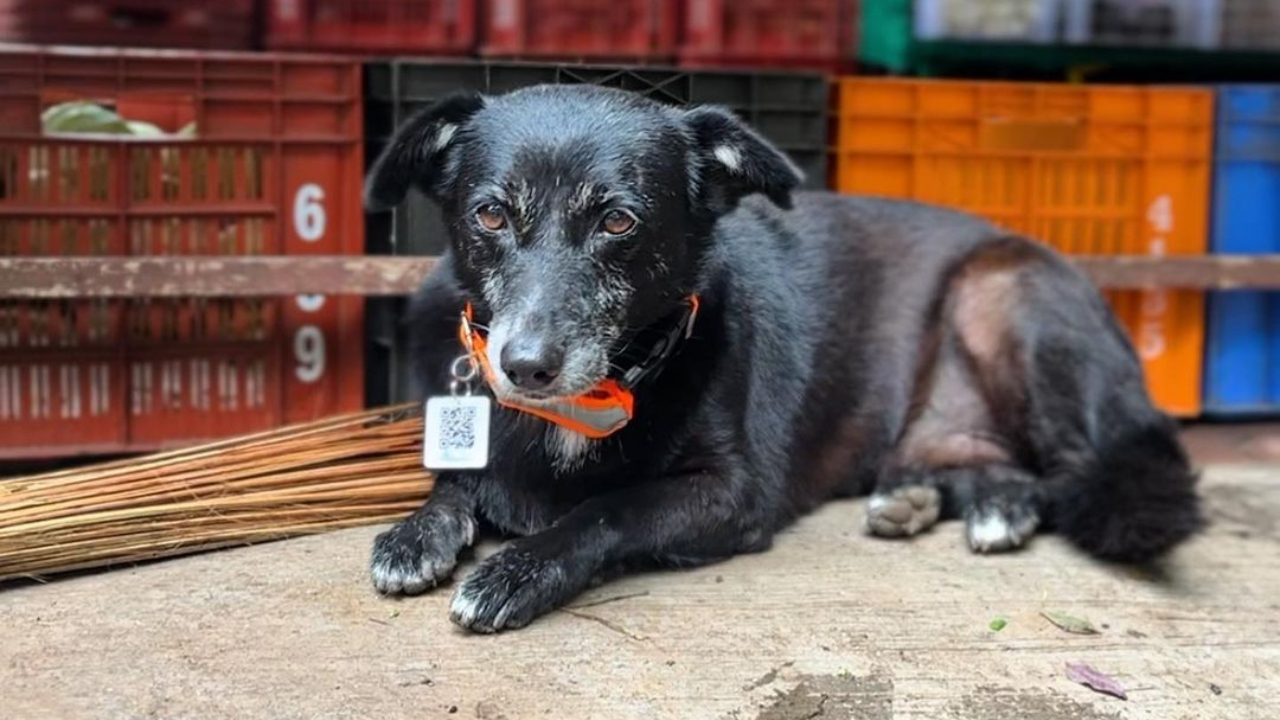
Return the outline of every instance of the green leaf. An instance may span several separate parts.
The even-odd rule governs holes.
[[[1098,632],[1088,620],[1083,619],[1062,613],[1043,611],[1039,613],[1057,627],[1069,633],[1086,635],[1097,634]]]
[[[127,134],[129,129],[125,122],[113,111],[89,101],[72,101],[47,109],[42,116],[44,134],[104,133],[119,134]]]
[[[996,618],[990,621],[989,627],[992,631],[999,632],[1007,626],[1007,621],[1002,618]]]

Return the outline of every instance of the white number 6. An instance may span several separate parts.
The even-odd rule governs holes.
[[[324,207],[321,203],[324,199],[324,190],[315,183],[308,183],[299,187],[294,200],[293,208],[295,232],[304,241],[315,242],[324,236],[326,224],[326,215]]]
[[[326,348],[324,335],[318,327],[313,325],[307,325],[298,329],[294,338],[294,354],[298,364],[295,370],[297,378],[304,383],[313,383],[320,379],[325,371],[325,352]]]

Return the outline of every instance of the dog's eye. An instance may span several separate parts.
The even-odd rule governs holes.
[[[601,223],[601,227],[604,232],[610,235],[617,236],[625,235],[633,230],[637,224],[637,220],[634,215],[624,210],[615,209],[607,212],[604,216]]]
[[[502,208],[494,204],[490,204],[480,207],[476,212],[475,217],[480,226],[486,230],[492,232],[496,232],[505,228],[507,224],[507,220]]]

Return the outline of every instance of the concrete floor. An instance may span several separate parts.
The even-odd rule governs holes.
[[[696,570],[633,577],[592,590],[569,612],[556,612],[523,631],[495,636],[468,636],[447,622],[448,590],[404,602],[378,599],[363,570],[374,527],[0,590],[0,718],[31,718],[535,718],[796,720],[803,718],[886,720],[892,718],[1014,720],[1146,718],[1162,720],[1275,718],[1280,694],[1280,471],[1273,466],[1219,466],[1208,472],[1204,487],[1213,522],[1208,532],[1177,552],[1159,574],[1109,567],[1081,558],[1052,536],[1037,538],[1028,552],[1000,557],[973,557],[963,547],[959,524],[947,523],[913,542],[876,541],[860,534],[861,502],[833,503],[785,533],[771,552]],[[1129,690],[1128,702],[1101,696],[1066,679],[1065,664],[1081,660],[1119,679]],[[1066,635],[1038,615],[1048,609],[1091,619],[1100,635]],[[998,634],[987,627],[998,616],[1009,622]]]

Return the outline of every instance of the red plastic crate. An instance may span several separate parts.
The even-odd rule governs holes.
[[[692,67],[724,66],[805,67],[845,71],[851,70],[855,60],[859,9],[859,0],[685,0],[683,26],[679,49],[679,64]]]
[[[358,61],[315,56],[52,49],[9,47],[0,49],[0,256],[139,255],[357,254],[363,251],[363,217],[359,202],[363,163],[360,70]],[[243,433],[359,408],[363,401],[363,301],[357,297],[306,296],[289,298],[0,301],[0,380],[7,381],[0,418],[0,458],[144,450]],[[151,138],[101,135],[42,135],[39,114],[50,105],[71,99],[89,100],[171,132],[195,121],[195,136]],[[91,415],[81,397],[109,397],[105,410]]]
[[[671,60],[675,54],[679,20],[679,0],[486,0],[480,54],[489,57],[557,59],[625,60],[637,62],[661,62]]]
[[[255,0],[60,0],[0,0],[0,36],[9,41],[53,44],[234,50],[252,49],[255,42]]]
[[[114,453],[128,445],[123,409],[125,387],[120,353],[107,350],[98,352],[67,352],[29,353],[16,357],[0,352],[0,428],[4,441],[0,446],[0,457],[48,457],[68,454],[72,450],[81,453]]]
[[[266,46],[275,49],[450,55],[468,55],[474,51],[476,39],[476,0],[269,0],[266,4]]]

